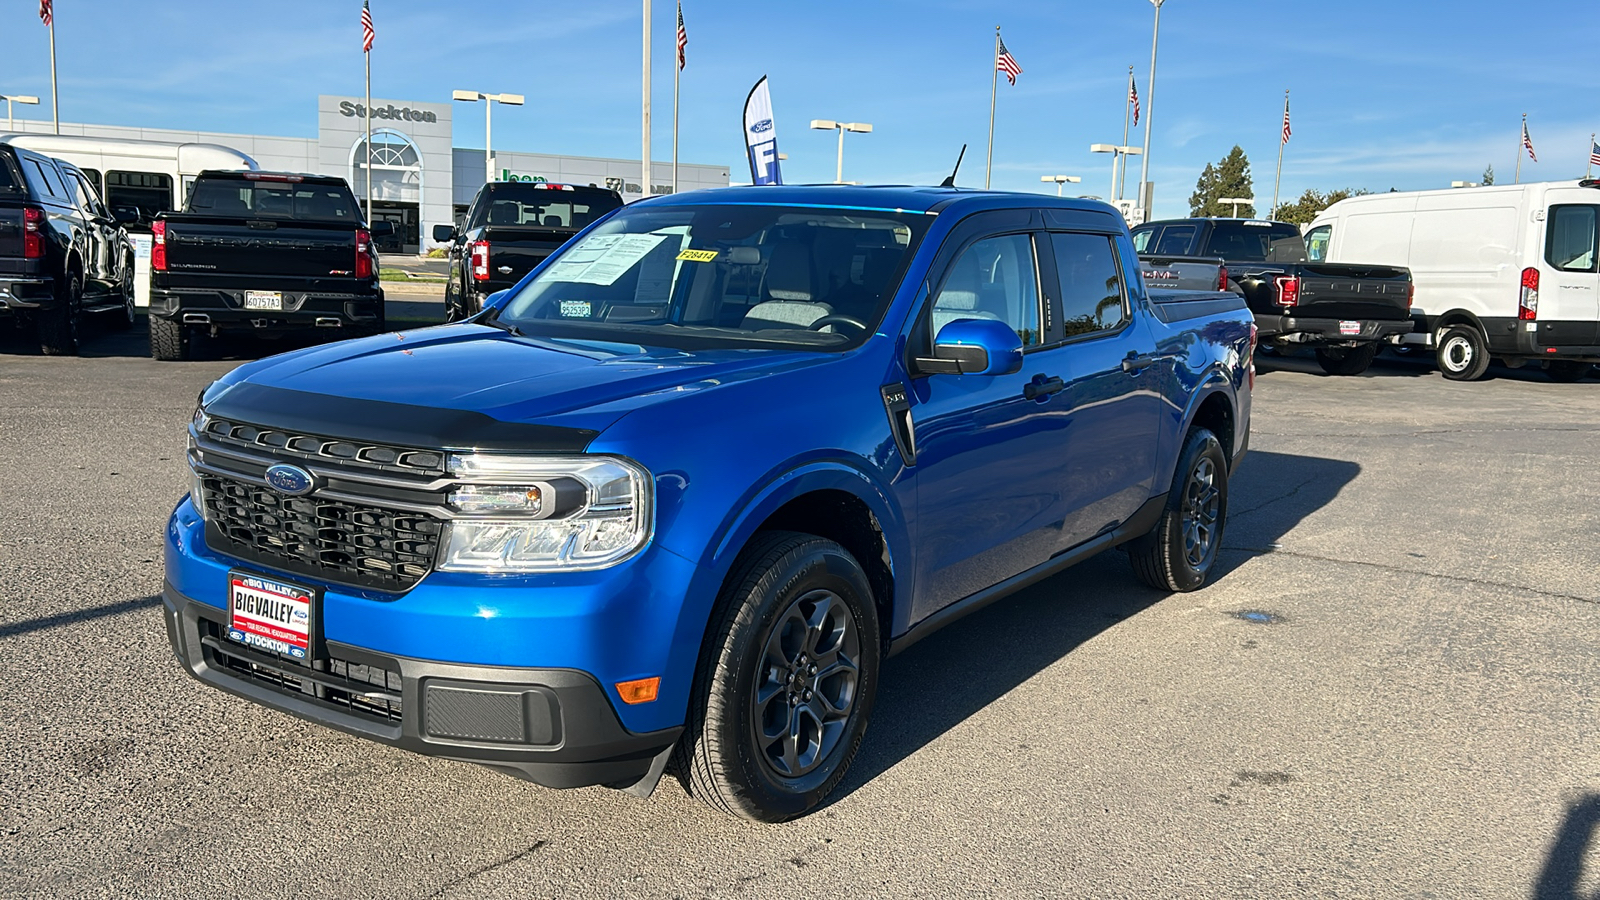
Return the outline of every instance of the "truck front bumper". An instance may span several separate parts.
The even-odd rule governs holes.
[[[149,315],[193,325],[210,325],[226,330],[289,331],[321,327],[330,328],[372,327],[383,321],[384,292],[380,289],[370,292],[330,293],[282,292],[282,310],[245,309],[245,291],[221,289],[151,289]]]
[[[683,596],[695,566],[655,545],[611,570],[527,578],[434,572],[400,595],[330,584],[245,563],[214,552],[205,543],[204,524],[186,498],[174,512],[166,531],[164,603],[167,633],[175,654],[190,675],[209,685],[319,724],[417,753],[476,763],[550,787],[649,785],[681,733],[703,620],[686,640],[677,635]],[[313,662],[306,664],[257,651],[228,639],[229,572],[252,571],[316,590]],[[661,691],[656,701],[628,706],[615,694],[615,682],[659,675]]]
[[[1415,323],[1410,319],[1391,320],[1379,319],[1365,319],[1347,320],[1301,317],[1290,314],[1256,316],[1261,339],[1287,343],[1320,344],[1354,344],[1381,341],[1412,331]]]

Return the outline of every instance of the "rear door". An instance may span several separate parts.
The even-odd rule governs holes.
[[[82,215],[85,239],[85,289],[89,294],[110,292],[116,285],[119,260],[113,259],[117,246],[115,239],[116,225],[109,219],[96,194],[79,171],[70,166],[63,165],[58,168],[77,208]]]
[[[1547,346],[1589,346],[1600,343],[1600,248],[1600,203],[1571,202],[1586,200],[1595,193],[1591,188],[1581,191],[1551,192],[1550,205],[1545,215],[1546,227],[1537,319],[1538,342]]]

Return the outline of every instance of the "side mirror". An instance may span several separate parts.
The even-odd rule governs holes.
[[[386,221],[380,221],[371,224],[368,229],[371,235],[375,238],[383,238],[392,237],[396,231],[394,223]]]
[[[455,230],[452,225],[444,224],[435,224],[432,229],[432,237],[435,242],[446,243],[453,241],[455,237]]]
[[[112,218],[117,224],[122,225],[136,224],[141,221],[141,213],[137,207],[129,206],[117,206],[112,208]]]
[[[511,290],[507,289],[492,293],[486,296],[482,304],[482,309],[486,310],[501,304],[506,300]]]
[[[958,319],[945,325],[936,336],[931,360],[917,360],[919,369],[929,374],[964,374],[997,376],[1018,372],[1022,367],[1022,341],[1016,331],[1002,321],[989,319]]]

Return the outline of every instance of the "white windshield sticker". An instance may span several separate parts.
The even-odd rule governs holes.
[[[660,244],[668,236],[659,234],[592,235],[579,246],[567,252],[548,272],[549,277],[557,281],[602,285],[611,285]]]

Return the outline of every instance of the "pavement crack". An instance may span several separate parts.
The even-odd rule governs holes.
[[[1229,518],[1241,517],[1260,510],[1268,506],[1294,497],[1302,490],[1319,479],[1313,477],[1297,485],[1287,493],[1264,501],[1247,509],[1233,511],[1229,513]]]
[[[540,839],[536,841],[530,846],[520,851],[478,868],[446,883],[427,896],[426,900],[431,900],[442,896],[448,891],[456,886],[470,881],[503,867],[514,863],[540,850],[547,845],[548,841]]]
[[[1222,547],[1226,550],[1264,555],[1280,555],[1302,559],[1360,566],[1398,573],[1420,576],[1489,588],[1507,589],[1525,592],[1543,597],[1600,605],[1600,599],[1544,590],[1523,585],[1493,580],[1431,572],[1385,563],[1329,557],[1297,551],[1272,548],[1240,547]]]

